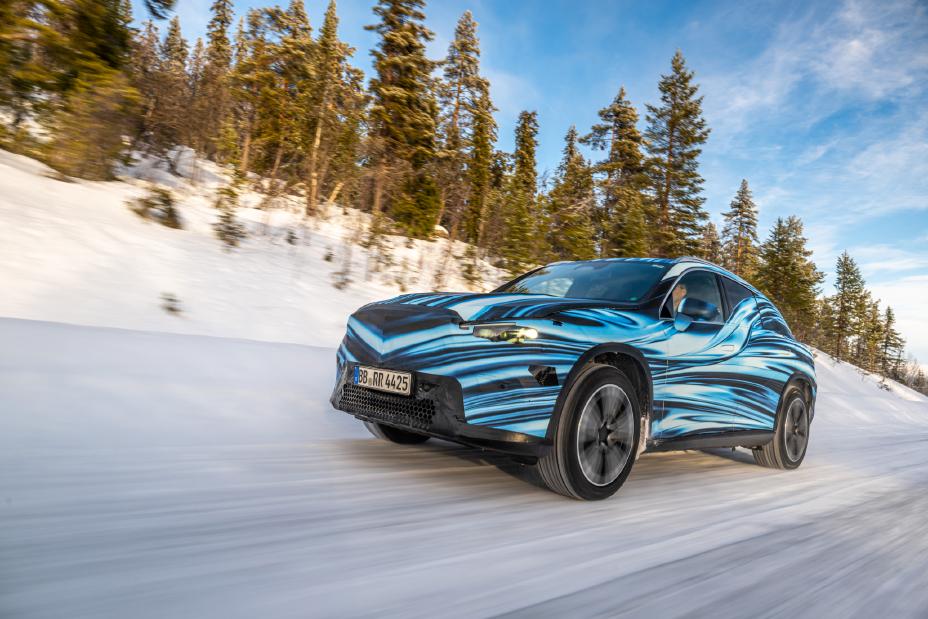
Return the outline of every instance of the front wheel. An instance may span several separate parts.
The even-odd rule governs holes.
[[[762,466],[780,469],[795,469],[799,467],[805,456],[808,444],[810,427],[809,404],[802,389],[792,385],[783,396],[778,414],[774,439],[769,443],[753,450],[756,463]]]
[[[364,425],[375,437],[399,444],[419,444],[429,440],[430,436],[407,431],[387,425],[375,422],[370,422],[364,421]]]
[[[576,381],[566,399],[555,429],[553,447],[550,453],[539,460],[538,467],[541,478],[550,489],[566,496],[586,500],[598,500],[610,497],[621,487],[629,474],[634,463],[639,443],[641,414],[634,387],[626,375],[615,367],[597,364],[589,367]]]

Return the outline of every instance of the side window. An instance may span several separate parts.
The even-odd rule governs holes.
[[[768,317],[764,319],[764,326],[765,328],[778,334],[792,339],[793,337],[787,325],[783,322],[777,319]]]
[[[662,316],[673,317],[684,299],[693,299],[699,302],[698,306],[699,310],[698,314],[693,316],[695,320],[706,322],[722,322],[722,300],[715,273],[699,270],[686,273],[677,283],[669,296],[665,305],[661,312]]]
[[[730,313],[733,313],[739,304],[745,299],[753,297],[752,291],[740,284],[724,276],[721,278],[730,309]]]

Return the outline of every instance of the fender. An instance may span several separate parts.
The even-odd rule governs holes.
[[[572,388],[587,366],[599,355],[610,353],[617,353],[631,357],[638,366],[645,379],[645,389],[648,397],[646,405],[642,402],[642,413],[650,419],[653,407],[653,384],[649,366],[641,352],[632,346],[621,343],[605,343],[594,346],[582,354],[574,364],[568,373],[556,401],[555,406],[546,431],[545,442],[553,445],[553,438],[563,407]]]
[[[815,404],[817,385],[814,377],[797,370],[790,377],[786,382],[781,390],[776,412],[775,423],[775,429],[778,422],[780,406],[785,395],[789,388],[798,384],[803,384],[809,388],[811,398],[809,404],[810,408],[809,421],[814,420]]]

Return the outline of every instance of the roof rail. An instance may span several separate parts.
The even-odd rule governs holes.
[[[689,261],[698,262],[715,266],[719,266],[712,262],[705,259],[693,256],[683,256],[676,259],[676,262],[680,262]]]

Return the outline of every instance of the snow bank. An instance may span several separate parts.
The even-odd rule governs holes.
[[[445,261],[447,242],[391,238],[393,266],[375,274],[366,251],[356,245],[368,223],[368,216],[352,209],[330,208],[322,217],[303,221],[301,198],[284,197],[270,210],[257,209],[264,197],[254,193],[242,194],[239,215],[251,233],[238,250],[226,251],[213,233],[215,190],[225,183],[225,171],[211,163],[196,160],[188,149],[174,153],[181,176],[173,176],[155,159],[142,159],[124,171],[125,182],[68,182],[51,178],[43,164],[0,150],[0,316],[16,317],[103,326],[335,346],[340,341],[347,315],[364,303],[392,296],[401,291],[426,291],[436,289],[436,272]],[[124,204],[144,194],[149,181],[170,187],[177,196],[185,230],[172,230],[138,218]],[[450,260],[443,289],[469,289],[454,260]],[[182,312],[176,315],[162,310],[164,294],[177,297]],[[336,275],[348,266],[350,282],[342,291],[333,287]],[[484,264],[490,285],[505,278],[501,272]],[[457,242],[453,254],[462,256],[465,246]]]

